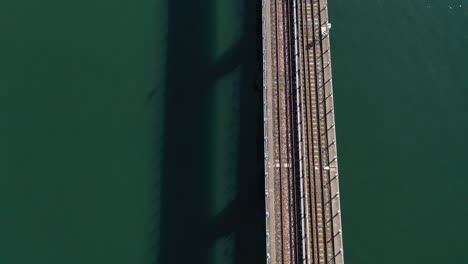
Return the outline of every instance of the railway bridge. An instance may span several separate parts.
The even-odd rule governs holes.
[[[328,21],[327,0],[262,0],[263,54],[263,87],[265,163],[265,186],[267,263],[276,264],[302,263],[307,264],[343,264],[343,256],[335,125],[332,82],[329,31],[331,26]]]

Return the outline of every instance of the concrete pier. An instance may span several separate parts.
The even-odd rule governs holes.
[[[343,258],[340,204],[332,82],[329,31],[331,26],[328,21],[327,0],[263,0],[262,5],[263,41],[264,118],[266,223],[267,263],[278,264],[300,263],[315,264],[344,263]]]

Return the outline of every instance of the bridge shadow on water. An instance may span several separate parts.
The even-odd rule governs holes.
[[[217,0],[195,1],[168,1],[169,7],[167,69],[165,96],[165,102],[163,162],[163,173],[161,183],[161,193],[155,193],[161,200],[157,264],[180,264],[184,263],[201,264],[216,264],[212,259],[215,241],[228,235],[234,239],[233,252],[226,263],[248,264],[253,263],[265,263],[265,228],[264,219],[263,136],[261,80],[261,8],[257,1],[243,0],[243,16],[242,25],[243,35],[235,47],[225,53],[220,60],[212,61],[214,47],[216,22],[215,15]],[[240,69],[240,81],[238,85],[240,100],[236,103],[240,113],[239,123],[237,127],[238,142],[226,142],[226,144],[236,144],[237,152],[237,168],[235,198],[223,211],[214,217],[209,214],[213,188],[212,177],[223,177],[223,175],[210,175],[210,163],[216,153],[211,153],[209,146],[213,136],[211,107],[213,103],[216,80],[237,68]]]

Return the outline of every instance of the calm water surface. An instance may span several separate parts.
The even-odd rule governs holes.
[[[151,258],[149,229],[151,225],[152,193],[149,183],[154,177],[154,107],[146,101],[147,94],[155,87],[158,68],[156,47],[158,42],[155,32],[159,26],[155,15],[160,4],[153,1],[81,1],[67,2],[51,0],[37,1],[0,1],[0,121],[0,262],[20,264],[32,263],[145,263]]]
[[[337,127],[339,145],[345,255],[347,264],[380,263],[468,263],[468,257],[466,253],[468,184],[468,139],[468,105],[465,100],[468,96],[468,1],[409,0],[377,1],[353,0],[330,1],[330,14],[333,25],[332,34],[332,45]]]
[[[258,88],[258,55],[256,2],[252,1],[165,1],[161,0],[113,1],[108,0],[69,2],[49,0],[39,2],[26,0],[21,2],[3,0],[0,4],[0,195],[0,263],[34,263],[130,263],[261,263],[265,255],[263,193],[261,123],[261,92]]]

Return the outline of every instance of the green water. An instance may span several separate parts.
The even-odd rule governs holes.
[[[117,264],[156,263],[167,264],[190,263],[264,263],[264,232],[261,92],[259,88],[259,37],[256,1],[189,0],[89,1],[0,1],[0,263],[16,264],[37,263],[108,263]],[[466,156],[468,125],[466,62],[468,58],[468,11],[462,1],[410,0],[380,1],[339,0],[330,2],[334,80],[340,164],[346,263],[468,263],[466,252],[467,187],[468,181]]]
[[[149,244],[152,239],[148,231],[151,224],[152,195],[149,183],[154,179],[154,106],[146,102],[147,95],[154,87],[156,82],[158,42],[155,32],[159,27],[156,16],[159,4],[153,1],[1,1],[0,6],[0,199],[0,263],[22,264],[27,263],[145,263],[151,256]]]
[[[160,180],[161,206],[158,212],[158,263],[260,263],[264,261],[265,251],[263,155],[261,99],[259,52],[261,51],[256,6],[260,4],[249,0],[239,1],[225,1],[215,0],[199,2],[189,0],[168,2],[167,58],[165,86],[154,94],[155,98],[162,97],[164,102],[162,123]]]
[[[261,95],[258,58],[259,45],[256,2],[250,1],[166,1],[162,0],[116,1],[33,1],[1,1],[0,9],[0,263],[16,264],[35,263],[132,263],[261,263],[265,255],[261,123]]]
[[[468,172],[467,151],[468,119],[468,75],[468,3],[464,1],[411,0],[375,1],[353,0],[338,0],[329,2],[332,24],[332,45],[337,128],[339,147],[345,255],[346,263],[468,263],[466,245],[468,210]]]

